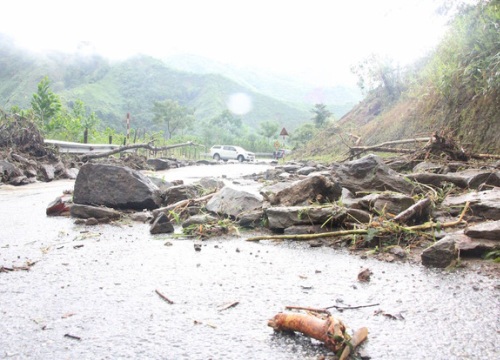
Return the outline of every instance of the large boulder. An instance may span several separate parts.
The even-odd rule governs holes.
[[[239,190],[226,186],[209,200],[206,206],[206,209],[214,213],[227,215],[239,219],[243,214],[262,208],[263,199],[261,195]]]
[[[333,174],[344,187],[355,193],[361,191],[393,191],[405,194],[412,194],[416,191],[416,186],[410,182],[402,175],[389,168],[378,156],[371,154],[360,159],[340,164],[333,164],[331,170]]]
[[[322,175],[313,175],[301,180],[289,183],[283,183],[270,187],[265,188],[261,190],[261,194],[273,205],[291,206],[300,205],[305,205],[311,202],[328,203],[334,202],[340,198],[342,191],[341,185]]]
[[[158,208],[161,203],[160,191],[157,186],[153,184],[151,180],[139,172],[126,167],[103,164],[86,164],[81,167],[75,182],[73,200],[75,204],[80,204],[98,206],[104,206],[117,209],[133,209],[138,210]]]

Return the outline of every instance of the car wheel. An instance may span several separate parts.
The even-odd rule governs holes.
[[[220,158],[219,154],[214,154],[213,159],[217,161],[221,160],[220,159]]]
[[[239,162],[243,162],[244,161],[244,157],[241,155],[239,155],[237,159]]]

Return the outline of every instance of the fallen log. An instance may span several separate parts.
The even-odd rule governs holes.
[[[391,148],[390,146],[423,142],[428,143],[433,139],[429,137],[422,137],[424,138],[405,139],[385,142],[378,144],[370,146],[359,146],[349,147],[349,151],[350,155],[346,160],[351,160],[355,157],[359,156],[363,153],[370,151],[390,152],[403,153],[414,153],[416,150],[406,149],[401,149]]]
[[[116,149],[103,153],[97,153],[85,154],[78,157],[79,160],[85,162],[91,159],[101,158],[116,154],[125,151],[137,149],[146,149],[155,152],[173,149],[175,148],[187,146],[200,146],[190,141],[189,142],[178,144],[168,146],[158,147],[153,146],[151,142],[146,144],[137,144],[122,146]]]

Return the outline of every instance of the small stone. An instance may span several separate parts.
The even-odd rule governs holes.
[[[85,221],[85,225],[92,226],[98,225],[99,223],[99,221],[95,218],[89,218]]]

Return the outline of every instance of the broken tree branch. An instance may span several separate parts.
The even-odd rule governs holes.
[[[95,153],[85,154],[77,158],[81,161],[85,162],[91,159],[101,158],[116,154],[125,151],[137,149],[145,149],[156,152],[165,150],[169,150],[175,148],[187,146],[200,146],[190,141],[189,142],[167,146],[159,147],[152,146],[152,142],[145,144],[138,144],[122,146],[116,149],[103,153]]]

